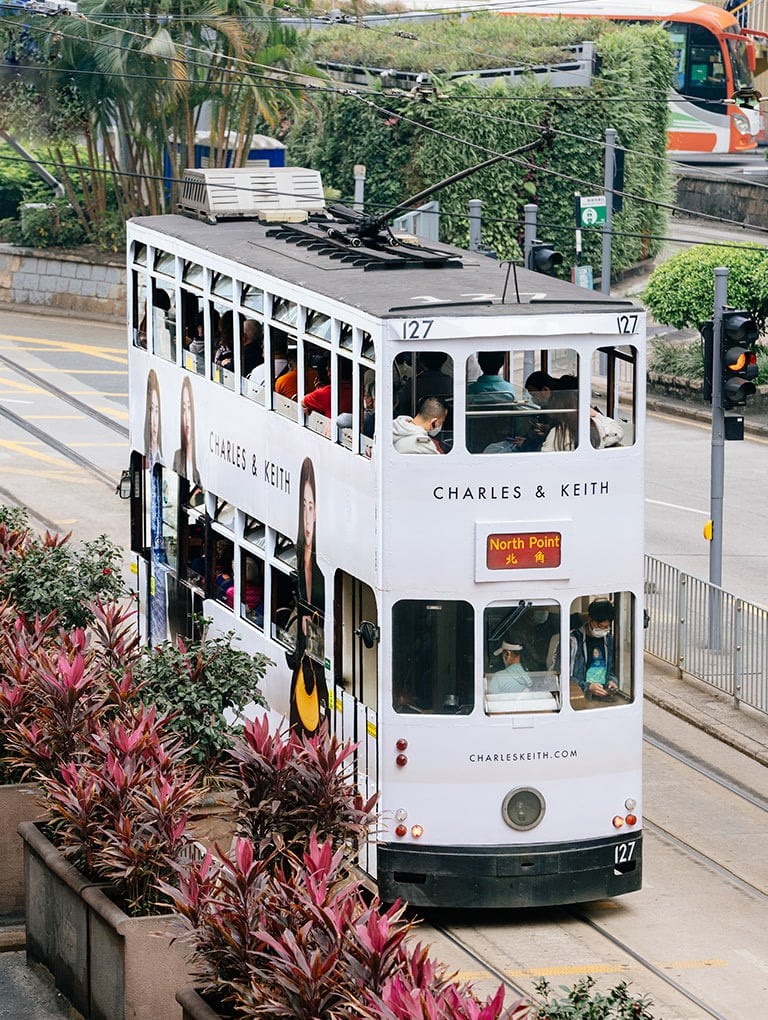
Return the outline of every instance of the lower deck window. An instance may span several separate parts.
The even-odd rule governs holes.
[[[392,670],[393,704],[396,711],[403,713],[468,714],[474,706],[473,684],[474,660],[474,613],[471,605],[463,601],[441,601],[403,600],[393,606],[393,666]]]
[[[561,707],[559,650],[561,609],[557,603],[519,600],[487,607],[484,616],[483,690],[485,712],[489,715],[528,712],[556,711]]]

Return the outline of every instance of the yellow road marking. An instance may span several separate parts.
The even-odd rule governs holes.
[[[19,382],[15,382],[0,375],[0,380],[4,386],[10,387],[11,389],[7,391],[1,391],[5,393],[15,392],[32,393],[42,393],[46,391],[39,387],[34,386],[27,383]]]
[[[503,973],[508,977],[515,978],[572,976],[598,974],[626,973],[632,969],[632,964],[614,964],[595,963],[593,964],[535,967],[515,969],[505,969]],[[728,967],[727,961],[720,959],[706,959],[700,960],[666,961],[656,962],[656,966],[663,970],[680,970],[719,967]],[[492,977],[487,971],[461,971],[457,974],[461,980],[475,980]]]
[[[69,353],[84,353],[92,357],[94,356],[104,358],[105,360],[127,364],[127,355],[123,353],[124,349],[95,345],[84,344],[79,342],[50,340],[46,338],[28,337],[0,333],[0,339],[15,341],[26,345],[33,344],[43,345],[36,347],[26,347],[27,350],[59,351]]]
[[[96,410],[118,419],[122,419],[127,420],[129,416],[127,411],[116,409],[109,407],[97,407]]]
[[[6,440],[0,440],[0,446],[16,453],[21,453],[31,458],[40,460],[44,462],[58,466],[64,466],[65,462],[60,458],[53,457],[37,450],[31,449],[25,444],[15,442]]]
[[[56,470],[47,470],[39,468],[27,468],[3,467],[3,476],[13,475],[18,477],[50,480],[56,482],[73,483],[88,486],[97,484],[97,480],[73,465],[71,469],[64,468]]]
[[[51,374],[61,373],[72,374],[76,372],[78,375],[87,374],[94,374],[105,375],[109,374],[116,375],[127,375],[127,370],[86,369],[69,369],[44,367],[39,370],[40,374],[46,373]]]

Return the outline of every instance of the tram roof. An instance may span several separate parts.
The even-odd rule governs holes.
[[[428,310],[432,317],[466,315],[491,316],[540,313],[587,313],[619,311],[641,307],[629,299],[613,298],[522,267],[517,267],[517,297],[513,272],[507,280],[507,266],[479,254],[430,241],[425,243],[428,249],[458,259],[459,267],[428,268],[416,267],[366,270],[267,234],[280,224],[266,224],[253,219],[229,220],[212,225],[190,217],[174,214],[133,218],[131,222],[217,256],[343,303],[381,319],[398,318]],[[501,302],[506,282],[506,298]]]

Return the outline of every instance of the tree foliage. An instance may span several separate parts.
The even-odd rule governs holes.
[[[666,160],[656,157],[665,151],[668,109],[665,97],[672,76],[672,49],[667,33],[659,27],[602,27],[596,42],[601,68],[590,88],[557,89],[531,78],[514,87],[504,79],[489,86],[469,77],[440,82],[438,99],[430,102],[388,95],[360,97],[321,95],[303,107],[288,140],[294,162],[316,166],[326,182],[348,196],[356,163],[366,164],[366,209],[374,213],[491,156],[543,138],[537,151],[505,160],[439,192],[442,240],[466,246],[469,236],[467,202],[471,197],[483,201],[483,242],[501,258],[519,257],[525,203],[537,203],[540,232],[564,253],[566,266],[575,262],[573,193],[594,194],[603,192],[605,129],[616,128],[618,144],[627,148],[624,209],[614,217],[613,267],[620,270],[657,251],[654,235],[662,234],[666,215],[656,204],[671,193]],[[497,34],[515,31],[528,22],[528,32],[542,31],[550,19],[490,18]],[[483,52],[472,34],[476,23],[485,24],[485,19],[461,21],[464,52]],[[586,230],[585,260],[599,261],[601,232]],[[455,39],[456,25],[442,21],[433,30],[437,40],[441,24],[445,39]],[[568,30],[584,39],[595,23],[573,22],[582,31]],[[415,70],[435,71],[420,53]],[[499,66],[494,52],[484,58],[486,66]],[[408,66],[404,58],[393,66]],[[637,101],[625,102],[628,92]]]
[[[728,303],[731,307],[744,309],[750,312],[762,331],[768,318],[768,247],[753,245],[748,246],[726,245],[691,248],[677,254],[656,268],[649,278],[642,299],[657,321],[679,328],[697,327],[704,321],[712,317],[714,304],[714,269],[720,267],[728,267]]]

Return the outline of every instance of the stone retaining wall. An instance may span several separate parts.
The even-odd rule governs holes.
[[[121,257],[105,257],[103,253],[86,249],[75,253],[52,250],[38,250],[0,244],[0,304],[36,307],[43,310],[85,317],[108,318],[124,321],[126,309],[125,267]]]
[[[687,169],[677,180],[676,204],[692,214],[704,213],[740,222],[747,226],[768,226],[768,203],[766,203],[764,177],[758,182],[729,178],[717,179]],[[737,234],[733,240],[739,240]]]

